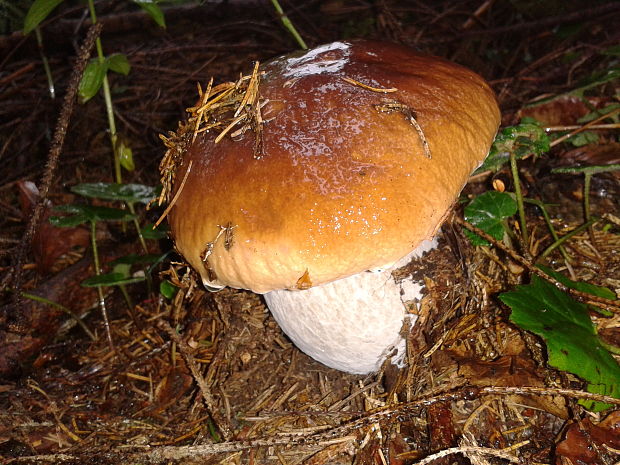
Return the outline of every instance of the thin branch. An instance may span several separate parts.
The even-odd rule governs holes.
[[[23,273],[23,261],[35,231],[39,225],[52,181],[55,177],[68,126],[75,103],[79,83],[90,56],[91,51],[102,29],[101,25],[95,25],[90,28],[82,46],[73,69],[55,130],[44,173],[39,189],[40,195],[38,202],[35,206],[15,256],[13,265],[14,271],[13,277],[14,303],[18,308],[21,303],[21,289]]]

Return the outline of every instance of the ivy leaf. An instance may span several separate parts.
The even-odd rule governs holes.
[[[85,103],[94,96],[95,96],[102,86],[104,77],[107,71],[107,66],[106,62],[101,62],[97,59],[93,59],[88,63],[78,87],[78,93],[81,103]]]
[[[597,134],[591,131],[584,131],[569,138],[567,141],[575,147],[581,147],[586,145],[595,144],[600,140]]]
[[[498,171],[503,165],[509,161],[510,153],[514,153],[518,160],[531,153],[537,157],[550,150],[550,140],[539,122],[531,118],[523,118],[520,124],[505,128],[498,133],[494,141],[488,156],[480,167],[476,170],[474,174],[486,171]]]
[[[85,183],[72,186],[71,191],[80,195],[87,197],[102,199],[107,200],[121,201],[129,203],[139,203],[148,204],[158,193],[158,188],[140,184],[95,183]]]
[[[494,191],[487,191],[474,199],[464,210],[464,219],[498,240],[502,240],[505,230],[503,220],[515,214],[517,210],[517,204],[512,194]],[[488,242],[475,234],[465,230],[465,233],[473,245],[489,246]]]
[[[54,216],[49,218],[50,223],[59,227],[70,227],[89,222],[106,221],[128,221],[137,217],[125,210],[106,207],[85,205],[71,204],[69,205],[61,205],[54,208],[57,211],[63,212],[71,214],[71,216],[58,217]]]
[[[561,370],[573,373],[588,382],[587,388],[589,392],[607,395],[620,399],[620,366],[606,349],[597,335],[586,305],[576,301],[552,284],[533,274],[530,284],[517,286],[516,290],[499,295],[500,300],[512,309],[510,320],[523,329],[533,332],[545,340],[550,365]],[[582,401],[581,404],[594,411],[602,411],[610,405],[592,401]]]
[[[151,0],[134,0],[134,2],[140,6],[153,20],[158,25],[163,28],[166,28],[165,20],[164,15],[162,11],[155,1]]]
[[[33,31],[40,23],[46,19],[49,15],[63,0],[35,0],[29,9],[24,20],[23,34],[26,35]]]
[[[620,107],[620,103],[612,103],[600,109],[597,109],[585,115],[577,120],[577,123],[581,124],[589,122],[601,117],[601,116],[609,114],[609,119],[618,124],[620,117],[619,119],[618,113],[612,114]]]

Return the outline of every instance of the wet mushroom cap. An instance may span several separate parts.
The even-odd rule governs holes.
[[[259,102],[261,119],[261,144],[257,144],[256,130],[236,131],[214,142],[221,130],[201,131],[185,152],[176,172],[173,194],[178,193],[168,218],[178,250],[211,288],[232,287],[249,289],[262,294],[276,289],[304,289],[368,270],[390,266],[416,248],[423,240],[432,238],[472,172],[486,156],[501,119],[493,92],[480,76],[459,65],[397,45],[362,40],[337,42],[272,60],[260,67]]]

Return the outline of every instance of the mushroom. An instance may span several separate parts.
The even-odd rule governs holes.
[[[415,317],[407,311],[410,290],[420,292],[417,283],[395,281],[391,272],[435,245],[433,239],[470,175],[486,156],[501,119],[493,92],[481,77],[466,68],[398,45],[363,40],[333,42],[307,51],[282,56],[255,68],[251,76],[204,91],[188,122],[167,140],[169,151],[161,166],[171,200],[168,218],[177,248],[211,291],[228,286],[265,294],[266,303],[283,330],[301,350],[330,367],[353,373],[375,372],[387,357],[402,359],[404,341],[401,330],[406,319]]]

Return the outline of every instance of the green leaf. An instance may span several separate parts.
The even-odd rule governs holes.
[[[73,216],[55,217],[50,217],[49,222],[55,226],[64,227],[74,226],[88,222],[107,221],[128,221],[134,219],[136,216],[125,210],[100,206],[96,206],[73,204],[68,205],[61,205],[54,208],[54,210],[71,214]]]
[[[530,118],[524,118],[520,124],[505,128],[498,133],[487,157],[483,163],[474,173],[478,173],[490,170],[495,171],[499,170],[503,165],[509,161],[510,153],[515,153],[517,160],[531,153],[537,157],[550,150],[550,141],[548,136],[542,127],[537,121]]]
[[[80,195],[87,197],[109,200],[121,201],[129,203],[139,203],[148,204],[152,199],[158,195],[158,188],[140,184],[95,183],[85,183],[72,186],[71,191]]]
[[[142,236],[146,239],[152,239],[156,240],[163,239],[167,238],[168,234],[167,233],[167,227],[161,223],[157,228],[153,229],[153,224],[151,223],[143,226],[141,229]]]
[[[132,254],[125,256],[121,257],[110,263],[113,265],[117,265],[119,264],[128,265],[149,264],[154,263],[160,260],[161,256],[160,254],[147,254],[143,255]]]
[[[90,221],[88,217],[84,215],[74,214],[76,215],[70,216],[59,217],[53,216],[49,218],[49,222],[53,225],[57,227],[72,227],[80,225],[86,223]]]
[[[144,276],[132,277],[127,277],[123,272],[113,272],[111,273],[103,274],[87,278],[81,282],[81,286],[86,287],[97,287],[101,286],[105,287],[123,285],[146,281]]]
[[[602,71],[597,70],[593,72],[591,76],[590,76],[581,83],[581,87],[572,90],[567,94],[583,97],[585,91],[590,89],[616,80],[620,78],[620,67],[612,67]]]
[[[567,287],[596,296],[612,300],[615,300],[617,297],[615,293],[607,287],[599,286],[590,283],[573,281],[564,275],[544,265],[536,265],[547,274],[555,279]],[[609,317],[613,316],[613,313],[603,309],[591,305],[587,306],[592,310],[597,312],[604,316]]]
[[[609,114],[620,108],[620,103],[612,103],[600,109],[597,109],[585,115],[577,120],[577,123],[583,124],[594,120],[604,115]],[[620,121],[620,117],[617,113],[608,117],[609,119],[616,123]]]
[[[620,398],[620,367],[613,357],[604,347],[597,335],[586,305],[576,301],[553,285],[533,274],[531,284],[518,286],[515,291],[503,293],[498,298],[512,309],[510,319],[521,328],[533,332],[545,340],[548,352],[549,364],[554,367],[574,374],[588,382],[588,391]],[[592,410],[602,411],[610,405],[584,400],[583,405]]]
[[[125,54],[117,54],[110,55],[106,59],[108,69],[117,73],[125,75],[128,75],[131,69],[131,66]]]
[[[78,87],[78,93],[81,103],[85,103],[97,94],[102,85],[104,77],[107,71],[107,64],[104,62],[100,62],[95,58],[88,63]]]
[[[620,45],[615,45],[610,47],[609,47],[600,52],[603,55],[616,56],[620,56]]]
[[[517,204],[512,194],[494,191],[487,191],[474,199],[464,210],[464,219],[498,240],[502,240],[505,231],[503,220],[515,214],[517,210]],[[474,245],[489,245],[487,241],[475,234],[465,231],[466,234]]]
[[[599,136],[595,133],[590,131],[586,131],[577,134],[569,138],[568,141],[571,144],[576,147],[580,147],[591,144],[596,144],[599,140]]]
[[[163,28],[166,28],[165,20],[164,15],[162,11],[156,3],[155,1],[134,0],[134,2],[140,6],[143,10],[149,14],[156,24]]]
[[[118,146],[119,161],[122,167],[129,171],[133,171],[135,168],[135,166],[133,158],[132,149],[121,140]]]
[[[29,9],[24,20],[23,31],[24,35],[26,35],[33,31],[40,23],[48,17],[48,15],[64,0],[35,0]]]
[[[179,288],[177,287],[169,281],[165,280],[163,280],[160,284],[160,294],[162,295],[169,300],[174,298],[174,297],[178,291]]]

